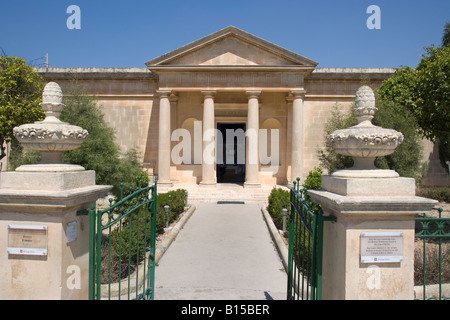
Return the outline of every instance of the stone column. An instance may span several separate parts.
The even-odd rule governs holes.
[[[289,94],[286,98],[287,109],[286,112],[286,140],[285,145],[286,153],[285,157],[286,167],[286,180],[287,186],[291,186],[293,181],[292,180],[291,168],[292,156],[291,148],[292,146],[292,113],[293,99],[292,94]]]
[[[304,180],[305,176],[303,172],[303,147],[304,141],[303,108],[303,99],[306,92],[305,90],[291,90],[293,102],[292,100],[292,133],[291,137],[292,141],[291,146],[291,177],[290,181],[296,181],[296,177],[300,177],[302,182]]]
[[[207,187],[215,186],[217,181],[216,176],[215,164],[216,162],[215,137],[214,106],[214,102],[215,90],[203,90],[202,92],[204,100],[203,111],[203,141],[202,164],[202,181],[200,182],[200,186]]]
[[[246,133],[247,138],[246,167],[246,175],[245,180],[244,187],[249,188],[257,188],[261,187],[259,180],[259,101],[258,99],[261,92],[260,90],[247,90],[246,92],[248,96],[248,115]]]
[[[163,189],[171,187],[173,185],[170,179],[170,167],[171,161],[170,157],[171,155],[170,151],[171,143],[171,109],[170,98],[171,90],[158,90],[157,92],[160,98],[159,107],[159,129],[158,152],[158,186],[161,186]]]
[[[178,124],[177,118],[177,114],[178,96],[174,93],[172,92],[170,95],[169,99],[171,107],[171,131],[175,130],[177,127],[177,122]],[[179,143],[176,141],[171,141],[171,151],[173,147]]]

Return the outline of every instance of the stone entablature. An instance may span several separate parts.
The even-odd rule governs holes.
[[[191,90],[205,88],[205,82],[209,89],[222,90],[220,89],[231,90],[244,90],[251,87],[256,88],[270,90],[282,90],[286,91],[290,88],[294,88],[303,87],[304,83],[304,75],[300,73],[268,72],[237,71],[236,72],[226,71],[221,72],[217,70],[209,72],[198,71],[194,72],[164,72],[159,75],[159,81],[160,87],[167,88],[171,88],[178,91]]]

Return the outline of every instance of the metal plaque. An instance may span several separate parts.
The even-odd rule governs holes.
[[[12,225],[8,225],[8,239],[7,252],[8,254],[29,255],[41,255],[39,256],[47,255],[47,241],[48,235],[47,230],[47,226],[43,225],[14,225],[10,224]]]
[[[75,221],[73,221],[66,224],[66,243],[69,243],[77,239],[77,222]]]
[[[363,232],[361,235],[361,263],[376,263],[399,262],[403,261],[403,232]]]

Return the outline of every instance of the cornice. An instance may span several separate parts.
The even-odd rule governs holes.
[[[306,72],[310,72],[315,69],[310,66],[274,66],[246,65],[240,66],[232,65],[212,66],[208,65],[202,66],[197,65],[193,66],[185,65],[163,65],[159,66],[151,66],[149,69],[156,72],[160,71],[181,72],[204,71],[213,72],[238,71],[271,71],[300,72],[298,71]]]
[[[113,78],[124,79],[152,79],[156,76],[147,69],[149,68],[44,68],[40,68],[35,68],[36,72],[45,78],[60,79],[71,79],[75,78],[90,79],[109,79]]]

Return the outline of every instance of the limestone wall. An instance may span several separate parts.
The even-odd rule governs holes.
[[[159,98],[156,92],[159,85],[157,78],[145,68],[49,68],[39,68],[38,72],[48,81],[58,81],[66,94],[75,78],[92,94],[96,96],[98,102],[105,114],[105,119],[116,131],[116,141],[124,152],[136,147],[140,153],[142,162],[149,163],[156,167],[157,161],[159,105]],[[392,73],[392,69],[317,68],[305,80],[305,88],[307,92],[304,99],[304,142],[303,151],[304,179],[309,171],[319,164],[317,151],[323,146],[324,138],[323,132],[325,124],[329,118],[331,109],[336,105],[345,110],[350,110],[353,103],[355,93],[362,81],[369,82],[370,86],[376,87]],[[280,127],[280,168],[275,174],[268,172],[264,166],[261,168],[260,179],[263,184],[284,184],[290,175],[290,132],[289,113],[286,99],[289,91],[262,91],[260,98],[260,128]],[[200,91],[176,91],[176,98],[172,100],[172,131],[176,128],[192,125],[195,120],[201,121],[203,101]],[[216,122],[246,122],[246,106],[248,102],[244,90],[218,90],[215,97],[216,113]],[[439,163],[436,146],[424,140],[424,160],[429,162],[428,175],[424,183],[434,185],[450,185],[450,179]],[[176,165],[171,163],[171,178],[176,182],[198,183],[201,175],[201,164]],[[233,111],[226,110],[232,104]],[[176,140],[171,147],[177,145]]]

